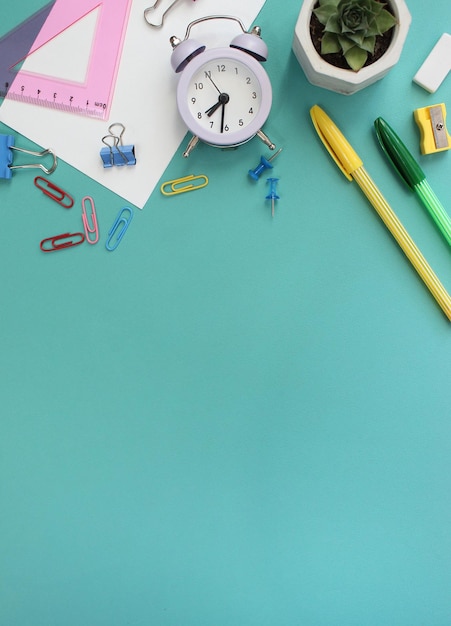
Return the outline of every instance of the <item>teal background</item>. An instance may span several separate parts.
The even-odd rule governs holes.
[[[257,138],[235,151],[223,152],[201,144],[186,161],[178,150],[162,181],[195,172],[209,175],[208,187],[168,199],[156,190],[141,213],[138,209],[123,241],[113,254],[105,250],[106,233],[125,202],[62,162],[51,179],[76,197],[76,207],[67,212],[34,190],[34,172],[16,172],[12,181],[0,181],[1,223],[0,610],[0,626],[449,626],[451,622],[451,491],[451,326],[355,183],[348,183],[324,150],[311,125],[308,110],[316,102],[334,118],[364,160],[364,164],[449,291],[451,287],[451,252],[416,197],[401,183],[382,156],[371,127],[376,116],[383,115],[418,158],[436,195],[450,208],[449,153],[419,157],[419,134],[412,116],[414,108],[444,102],[451,106],[451,77],[431,96],[411,80],[451,19],[449,0],[408,1],[413,20],[400,63],[381,81],[350,98],[310,86],[290,49],[301,0],[267,0],[257,20],[271,53],[266,66],[274,87],[274,107],[264,130],[284,150],[273,163],[280,197],[272,220],[264,177],[255,185],[246,175],[268,151]],[[82,227],[77,208],[84,194],[95,197],[101,233],[101,243],[45,255],[38,249],[41,238]],[[4,33],[45,3],[35,0],[9,4],[1,23]],[[15,133],[17,146],[31,143]]]

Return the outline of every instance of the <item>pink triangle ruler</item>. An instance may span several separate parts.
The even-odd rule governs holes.
[[[99,9],[93,42],[80,41],[80,46],[91,45],[91,50],[87,72],[83,83],[29,72],[20,68],[8,92],[6,98],[101,119],[108,119],[127,26],[132,0],[56,0],[30,50],[24,59],[17,59],[16,65],[93,11]],[[68,55],[77,54],[76,50],[67,50]]]

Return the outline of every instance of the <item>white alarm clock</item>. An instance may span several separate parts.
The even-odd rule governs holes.
[[[212,146],[224,148],[235,147],[248,141],[257,134],[271,150],[276,147],[263,132],[262,127],[269,115],[272,102],[272,90],[269,78],[261,63],[267,59],[267,47],[260,35],[261,29],[257,26],[247,32],[239,19],[231,16],[208,16],[195,20],[189,24],[183,41],[174,36],[169,39],[173,48],[171,64],[176,73],[181,73],[177,89],[177,104],[180,115],[193,136],[184,153],[185,158],[200,140]],[[189,38],[191,27],[198,23],[215,19],[226,19],[235,21],[240,25],[242,33],[233,39],[229,47],[206,49],[205,45]]]

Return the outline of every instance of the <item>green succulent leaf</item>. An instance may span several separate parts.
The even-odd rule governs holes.
[[[341,50],[341,52],[345,55],[349,50],[355,46],[355,44],[352,40],[345,36],[338,36],[338,40],[339,42],[340,48],[337,52]]]
[[[341,27],[336,15],[332,15],[328,20],[325,26],[325,31],[328,32],[338,34],[342,33],[341,32]]]
[[[367,59],[367,52],[361,49],[356,46],[354,46],[346,52],[345,57],[348,64],[352,70],[357,71],[361,69],[365,63]]]
[[[384,10],[384,8],[385,4],[381,2],[378,2],[377,5],[373,5],[371,9],[375,17],[382,11]]]
[[[336,53],[340,52],[341,48],[337,35],[330,33],[325,32],[322,38],[321,45],[321,54],[327,54]]]
[[[375,36],[371,36],[365,38],[361,46],[360,47],[364,50],[371,54],[373,54],[375,46],[376,41],[376,37]]]
[[[363,33],[346,33],[347,38],[352,41],[354,45],[356,45],[360,47],[363,44],[365,37]]]
[[[383,34],[380,30],[376,21],[374,20],[369,26],[366,32],[366,36],[375,36]]]
[[[321,24],[326,25],[331,16],[336,15],[336,7],[332,4],[326,4],[313,10],[313,12],[320,22]]]
[[[397,21],[395,17],[391,13],[384,8],[380,13],[377,19],[377,26],[379,30],[378,34],[382,34],[387,31],[391,28],[396,25]]]
[[[319,0],[319,6],[331,5],[335,7],[335,9],[338,5],[340,1],[341,0]]]

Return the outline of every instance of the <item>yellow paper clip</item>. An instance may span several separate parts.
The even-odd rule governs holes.
[[[451,149],[451,138],[446,129],[446,108],[444,103],[420,108],[414,111],[414,118],[419,128],[421,136],[420,145],[422,155],[429,154]]]
[[[204,175],[194,175],[190,175],[169,181],[163,183],[160,188],[162,194],[168,196],[174,195],[203,188],[208,184],[208,178]],[[194,185],[191,183],[192,181],[202,181]]]

